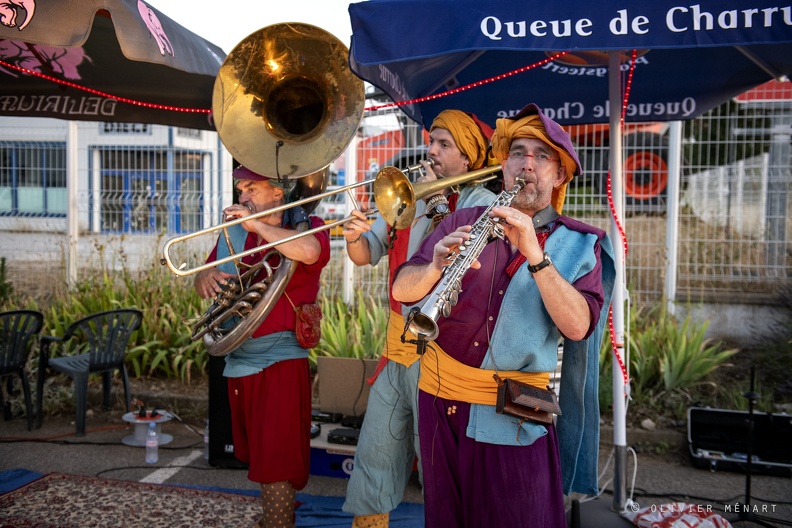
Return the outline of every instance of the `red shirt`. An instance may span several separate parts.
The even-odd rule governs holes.
[[[287,286],[284,294],[280,296],[267,316],[251,337],[258,337],[282,331],[294,331],[296,323],[296,317],[292,303],[296,306],[303,303],[311,303],[316,301],[320,284],[320,272],[330,260],[330,240],[328,231],[320,231],[313,235],[319,242],[321,246],[321,252],[318,261],[312,265],[299,264]],[[257,240],[258,236],[254,233],[248,233],[244,247],[245,251],[267,243],[264,239],[260,244]],[[261,261],[263,254],[255,253],[242,259],[245,264],[251,265]],[[320,227],[325,222],[317,216],[310,216],[311,228]],[[217,243],[205,262],[211,262],[217,259]],[[266,277],[266,270],[262,270],[256,278],[256,283]],[[271,265],[277,265],[277,258],[270,258]]]

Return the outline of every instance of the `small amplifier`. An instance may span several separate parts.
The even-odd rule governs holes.
[[[337,428],[328,432],[327,437],[328,443],[342,444],[347,445],[357,445],[360,431],[358,429],[344,428]]]

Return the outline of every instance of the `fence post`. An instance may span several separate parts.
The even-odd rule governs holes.
[[[79,230],[77,193],[78,181],[78,141],[79,137],[77,121],[68,121],[68,131],[66,159],[67,183],[67,199],[66,228],[67,240],[66,263],[66,279],[69,290],[77,284],[77,261]]]
[[[345,151],[345,180],[344,185],[348,185],[359,181],[357,162],[358,137],[354,136],[350,144]],[[343,262],[343,299],[346,304],[351,306],[354,301],[355,296],[354,291],[354,278],[355,264],[345,255]],[[345,197],[345,205],[346,217],[358,205],[353,203],[349,193],[344,193]],[[342,247],[341,251],[346,252],[346,243],[343,236],[341,240]]]
[[[670,123],[669,135],[668,166],[666,242],[666,260],[665,289],[664,296],[666,300],[668,313],[673,315],[674,311],[677,279],[678,259],[679,208],[681,179],[682,139],[682,121],[675,121]]]

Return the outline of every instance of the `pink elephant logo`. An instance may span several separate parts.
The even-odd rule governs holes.
[[[36,3],[35,0],[0,0],[0,23],[8,27],[17,27],[21,32],[30,22],[35,12]],[[21,11],[24,11],[24,19],[18,20],[22,15]]]
[[[81,79],[78,67],[85,61],[92,62],[81,47],[69,48],[27,44],[21,41],[0,40],[0,59],[13,65],[43,74],[55,74],[63,79],[76,80]],[[20,75],[18,71],[0,67],[0,72],[16,77]]]
[[[148,28],[151,34],[157,42],[160,52],[163,56],[167,53],[172,56],[174,56],[174,51],[169,39],[166,34],[155,12],[145,4],[142,0],[138,0],[138,9],[142,19]]]

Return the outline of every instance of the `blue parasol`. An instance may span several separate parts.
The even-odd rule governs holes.
[[[613,242],[620,240],[619,226],[624,200],[622,176],[622,113],[625,122],[676,121],[695,118],[721,103],[768,80],[788,78],[792,72],[792,7],[769,0],[702,0],[689,4],[671,0],[639,1],[618,0],[549,2],[500,0],[371,0],[349,5],[353,33],[349,61],[354,72],[389,95],[409,117],[427,127],[439,112],[449,107],[471,112],[493,127],[498,118],[514,115],[528,103],[537,102],[548,116],[563,124],[610,123],[610,167],[614,197],[612,231]],[[626,393],[628,389],[614,360],[614,443],[616,451],[613,509],[623,511],[626,506]],[[616,244],[617,281],[612,303],[617,359],[624,344],[624,248]]]

